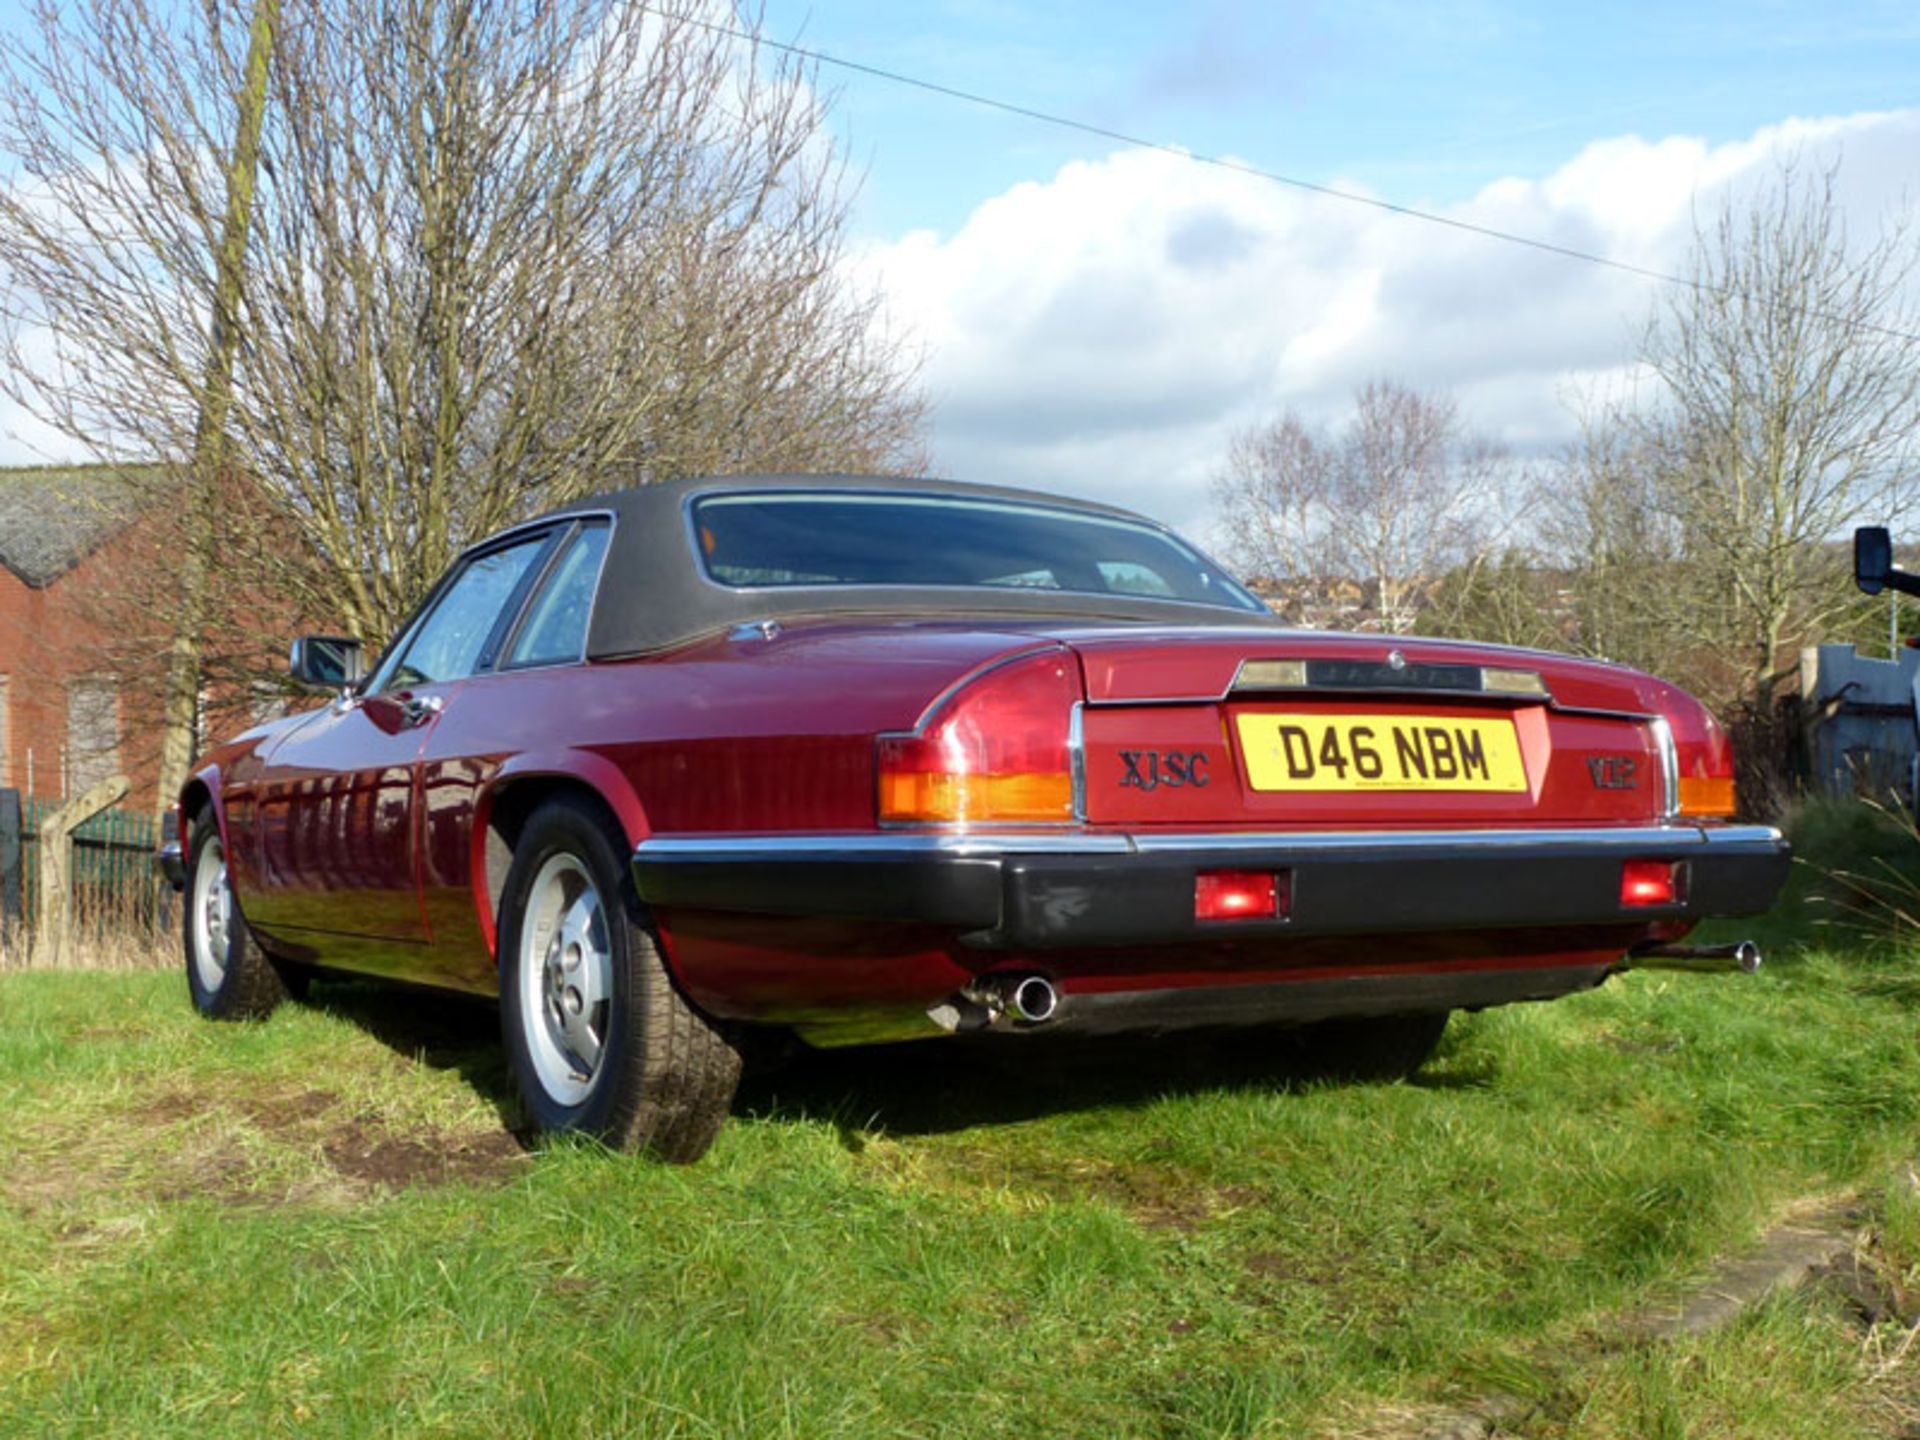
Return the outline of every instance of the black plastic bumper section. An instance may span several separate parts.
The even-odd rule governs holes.
[[[155,851],[153,859],[156,870],[164,881],[175,891],[184,890],[185,870],[181,843],[175,839],[168,839]]]
[[[1780,834],[1767,826],[1677,826],[1538,831],[1223,835],[926,835],[653,837],[640,846],[632,862],[639,892],[650,904],[672,908],[931,924],[952,929],[982,947],[1033,949],[1177,944],[1196,940],[1633,923],[1758,913],[1771,904],[1785,880],[1791,855]],[[1287,871],[1292,895],[1287,918],[1204,922],[1194,918],[1195,875],[1202,870]],[[1676,861],[1682,897],[1675,904],[1625,907],[1621,902],[1621,863],[1627,859]]]

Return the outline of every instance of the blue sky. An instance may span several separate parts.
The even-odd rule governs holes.
[[[1457,202],[1497,177],[1546,173],[1593,138],[1627,134],[1731,140],[1786,118],[1894,109],[1920,102],[1920,3],[1423,4],[1413,0],[1259,4],[1252,0],[1199,0],[1191,5],[989,0],[767,0],[767,34],[880,67],[1323,182],[1347,181],[1409,204]],[[954,230],[979,202],[1021,181],[1047,178],[1068,160],[1106,155],[1112,144],[826,66],[821,82],[839,90],[836,125],[866,177],[857,217],[864,236],[893,236],[915,227]]]
[[[820,83],[838,92],[833,124],[864,182],[854,213],[855,261],[922,360],[936,469],[947,474],[1068,491],[1132,505],[1205,539],[1217,524],[1210,491],[1234,436],[1285,411],[1337,424],[1364,382],[1390,378],[1454,400],[1466,425],[1527,461],[1550,461],[1578,435],[1583,415],[1644,385],[1634,341],[1662,296],[1659,285],[1012,116],[826,66]],[[1532,4],[1391,0],[1290,4],[1229,0],[1151,6],[1009,0],[767,0],[768,35],[933,82],[1671,273],[1685,267],[1697,224],[1773,182],[1784,159],[1838,171],[1840,202],[1857,237],[1902,214],[1920,235],[1920,3]],[[1920,328],[1911,292],[1885,319]]]
[[[1582,414],[1641,385],[1633,341],[1662,295],[1657,284],[993,111],[827,65],[819,82],[837,95],[830,122],[862,184],[852,212],[848,279],[873,291],[930,404],[929,447],[938,473],[1089,495],[1136,507],[1205,539],[1215,524],[1210,490],[1235,435],[1286,412],[1337,424],[1367,380],[1391,379],[1455,401],[1466,426],[1526,459],[1551,459],[1578,433]],[[765,0],[766,35],[1044,111],[1672,273],[1685,265],[1698,221],[1770,184],[1783,156],[1839,174],[1839,198],[1856,237],[1902,214],[1920,244],[1920,1],[1571,4],[1381,0],[1288,4],[1214,0],[1146,5],[1075,0]],[[0,461],[30,461],[71,447],[0,405]],[[1883,321],[1920,330],[1920,293],[1894,300]],[[0,0],[0,30],[18,25],[21,0]],[[725,14],[729,0],[675,0]]]

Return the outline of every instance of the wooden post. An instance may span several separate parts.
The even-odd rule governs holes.
[[[34,953],[34,962],[41,967],[70,968],[76,959],[71,898],[72,832],[88,819],[118,802],[128,793],[129,781],[123,774],[102,781],[44,818],[37,831],[40,848]]]

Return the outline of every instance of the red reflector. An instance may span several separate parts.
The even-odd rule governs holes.
[[[1203,871],[1196,874],[1195,901],[1195,920],[1202,921],[1285,918],[1290,901],[1288,872]]]
[[[1677,876],[1678,866],[1675,862],[1660,860],[1627,860],[1622,864],[1620,898],[1623,907],[1675,905],[1682,897]]]

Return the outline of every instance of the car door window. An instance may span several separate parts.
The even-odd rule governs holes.
[[[582,659],[591,609],[610,530],[604,523],[582,529],[570,543],[532,603],[504,663],[508,667],[564,663]]]
[[[487,644],[510,604],[516,601],[551,538],[544,534],[477,557],[465,566],[418,627],[398,665],[384,679],[382,689],[393,690],[463,678],[480,667]]]

